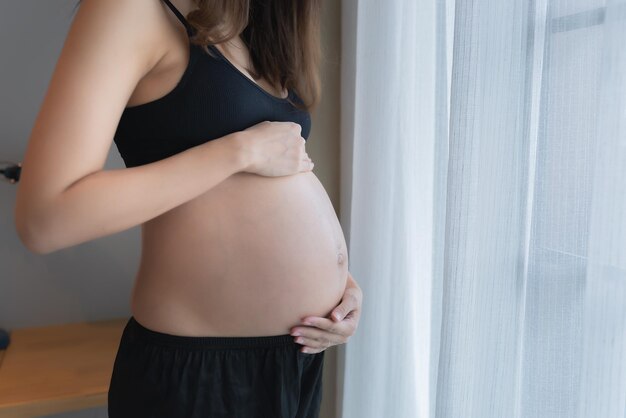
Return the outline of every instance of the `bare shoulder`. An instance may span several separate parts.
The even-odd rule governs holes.
[[[163,8],[163,0],[82,0],[73,21],[66,43],[70,43],[73,37],[84,38],[86,42],[91,40],[97,42],[100,38],[107,38],[107,42],[113,46],[122,49],[128,46],[135,48],[135,56],[145,64],[144,72],[148,71],[165,55],[166,51],[162,41],[168,39],[167,30],[169,26]]]

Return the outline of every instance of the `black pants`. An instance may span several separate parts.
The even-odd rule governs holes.
[[[321,400],[324,351],[311,354],[298,351],[302,346],[294,341],[294,337],[288,334],[267,336],[243,337],[209,336],[202,337],[173,335],[159,332],[144,327],[131,316],[124,329],[115,360],[108,395],[108,413],[110,418],[318,418]]]

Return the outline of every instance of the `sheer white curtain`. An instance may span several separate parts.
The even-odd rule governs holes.
[[[343,0],[342,79],[342,172],[341,219],[349,246],[350,270],[364,292],[362,318],[356,334],[339,351],[338,417],[345,418],[553,418],[626,418],[626,0]]]

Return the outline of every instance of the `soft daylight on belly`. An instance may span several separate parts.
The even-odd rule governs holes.
[[[169,239],[161,241],[158,259],[170,258],[169,262],[153,269],[164,281],[168,275],[177,279],[170,283],[167,294],[174,300],[184,301],[185,308],[199,323],[206,321],[214,332],[224,335],[269,335],[285,333],[303,317],[308,315],[325,316],[341,301],[347,278],[348,259],[344,236],[332,205],[322,185],[311,171],[283,177],[266,177],[242,173],[231,177],[171,215],[170,230],[160,230],[160,236],[169,235]],[[184,243],[185,252],[181,250],[180,243]]]

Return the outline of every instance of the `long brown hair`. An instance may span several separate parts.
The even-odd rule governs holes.
[[[295,90],[303,102],[303,106],[311,111],[318,105],[321,93],[319,70],[321,56],[320,39],[320,26],[321,0],[191,0],[199,7],[189,13],[187,18],[197,31],[191,42],[201,45],[221,43],[241,34],[241,38],[250,52],[250,58],[254,69],[248,69],[255,80],[263,78],[273,85]]]
[[[281,87],[281,91],[285,89],[295,90],[302,103],[293,103],[297,108],[313,111],[319,103],[321,94],[320,67],[321,56],[320,31],[321,0],[191,0],[198,7],[187,14],[186,18],[196,31],[189,41],[202,46],[227,41],[239,35],[249,51],[253,69],[248,69],[254,79],[265,79],[272,85]],[[204,47],[206,52],[211,51]]]

